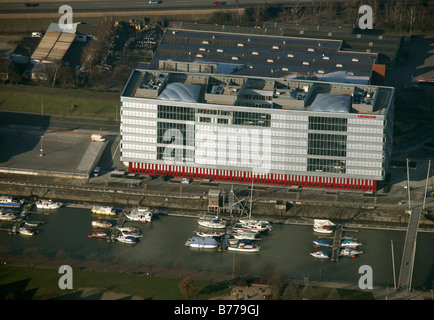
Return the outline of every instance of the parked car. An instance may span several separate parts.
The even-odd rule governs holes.
[[[213,2],[213,5],[216,6],[222,6],[223,4],[223,2],[217,1]]]

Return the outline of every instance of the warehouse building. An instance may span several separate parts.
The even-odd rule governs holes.
[[[254,34],[255,28],[245,28],[244,33],[205,31],[182,29],[177,28],[167,29],[151,62],[149,69],[188,72],[198,72],[279,78],[288,79],[302,78],[330,82],[370,84],[373,76],[373,72],[378,60],[378,53],[355,51],[342,51],[343,41],[334,39],[322,39]]]
[[[394,89],[390,87],[320,81],[315,81],[235,74],[222,74],[210,72],[190,72],[138,69],[133,71],[121,95],[121,159],[128,167],[131,173],[172,176],[194,179],[208,179],[220,181],[296,187],[327,188],[367,191],[376,191],[378,182],[385,180],[392,147],[392,132],[394,97]]]

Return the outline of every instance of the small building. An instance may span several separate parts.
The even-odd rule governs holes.
[[[220,190],[218,189],[210,189],[208,193],[208,211],[218,211],[220,206]]]
[[[35,50],[38,46],[42,38],[38,37],[24,37],[21,41],[17,46],[11,55],[12,60],[13,59],[14,64],[26,64],[30,62],[30,58]]]

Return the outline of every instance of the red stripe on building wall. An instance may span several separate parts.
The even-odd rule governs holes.
[[[235,171],[215,169],[200,168],[165,165],[159,165],[144,163],[137,163],[129,162],[129,173],[149,175],[168,176],[193,179],[207,179],[216,181],[240,183],[252,183],[252,179],[255,184],[286,186],[294,186],[310,188],[331,189],[366,191],[377,191],[377,180],[342,178],[291,175],[279,174],[266,174],[259,177],[252,177],[252,172]]]

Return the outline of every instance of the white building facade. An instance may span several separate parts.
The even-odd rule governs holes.
[[[131,173],[203,179],[241,183],[254,183],[258,184],[371,191],[376,191],[378,182],[385,179],[392,146],[392,131],[394,88],[385,87],[322,83],[294,80],[264,79],[239,76],[134,70],[121,96],[121,159],[128,167]]]

